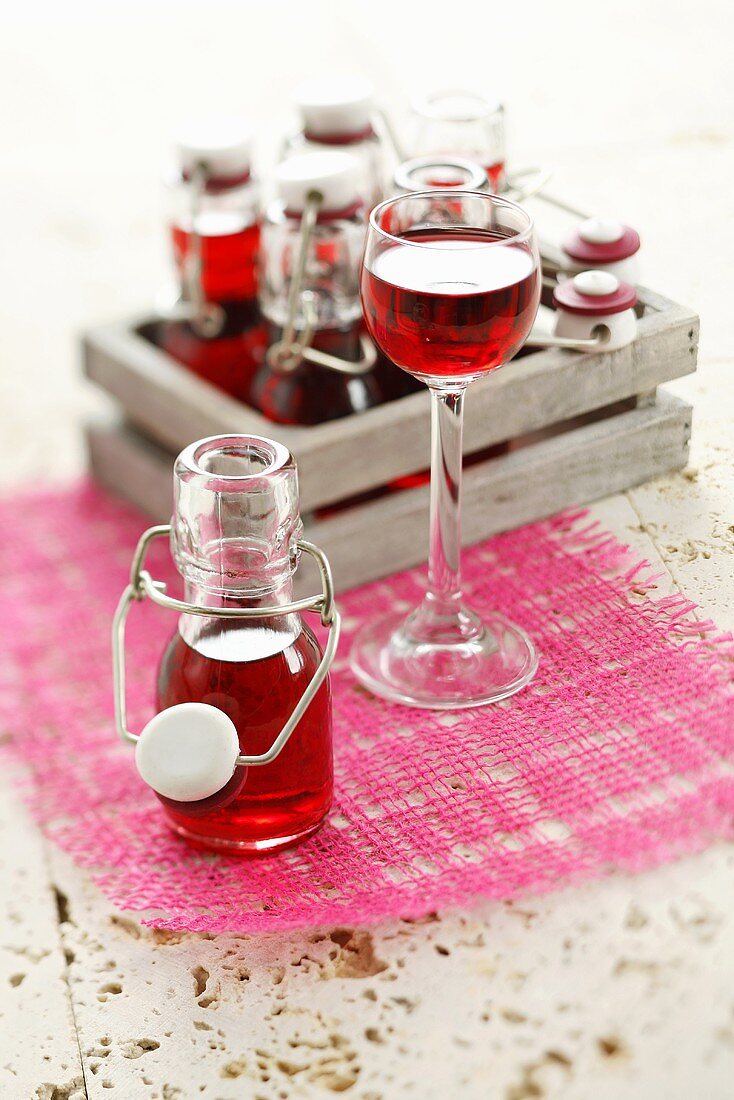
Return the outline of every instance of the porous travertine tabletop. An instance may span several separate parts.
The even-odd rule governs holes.
[[[661,590],[681,588],[724,628],[734,629],[734,357],[730,297],[730,182],[734,175],[732,87],[728,78],[726,6],[705,0],[683,19],[669,3],[618,4],[612,12],[584,4],[526,5],[507,14],[484,3],[466,3],[450,16],[444,5],[355,4],[336,15],[327,3],[275,5],[259,13],[218,2],[199,8],[127,5],[125,20],[74,4],[48,10],[44,33],[20,10],[0,45],[6,126],[2,150],[3,254],[12,260],[2,275],[2,486],[70,478],[82,467],[79,422],[104,403],[78,380],[73,334],[84,324],[124,314],[148,303],[163,276],[157,185],[161,137],[182,108],[230,103],[278,118],[293,79],[322,63],[361,68],[376,79],[385,101],[401,102],[411,82],[496,84],[511,103],[516,163],[543,160],[556,164],[555,190],[591,210],[623,217],[643,232],[645,284],[701,311],[700,373],[670,388],[695,403],[692,458],[687,470],[596,504],[592,514],[662,569]],[[3,1100],[190,1100],[308,1100],[342,1093],[357,1100],[552,1100],[727,1100],[734,1080],[734,850],[727,844],[638,877],[614,876],[579,889],[372,928],[327,928],[302,934],[216,937],[158,933],[115,911],[68,859],[43,841],[22,810],[16,773],[3,772],[0,947],[0,1095]],[[198,76],[196,89],[181,90],[184,76]]]

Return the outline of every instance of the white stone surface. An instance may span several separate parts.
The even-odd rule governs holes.
[[[700,373],[673,388],[696,404],[691,468],[595,506],[594,515],[664,569],[660,591],[679,586],[723,627],[734,628],[734,478],[730,197],[734,166],[734,90],[728,78],[731,22],[728,5],[704,0],[694,8],[621,0],[611,18],[585,3],[491,7],[477,0],[448,13],[445,5],[286,3],[271,5],[129,3],[117,14],[74,1],[16,10],[0,41],[0,98],[5,116],[0,178],[4,223],[2,291],[3,372],[0,381],[1,483],[67,478],[81,469],[80,418],[103,402],[78,379],[74,336],[81,325],[125,314],[152,300],[165,271],[157,175],[165,159],[170,127],[183,115],[217,107],[251,108],[267,145],[276,143],[272,120],[283,121],[289,87],[327,63],[366,74],[387,104],[430,84],[492,84],[509,100],[514,162],[550,161],[558,167],[553,189],[584,209],[610,211],[642,232],[645,283],[702,313]],[[621,877],[513,905],[488,904],[418,923],[269,937],[207,937],[154,933],[113,909],[66,858],[46,846],[18,807],[17,778],[3,774],[2,1034],[0,1041],[1,1100],[73,1100],[119,1096],[129,1100],[308,1100],[342,1093],[357,1100],[590,1100],[729,1100],[734,1078],[734,884],[732,847],[719,843],[702,855],[634,878]],[[599,51],[582,48],[594,19],[605,31]],[[624,57],[624,80],[598,82],[600,67],[617,70]],[[575,96],[578,86],[596,88],[595,96]]]
[[[54,882],[49,868],[47,848],[35,827],[29,822],[17,787],[18,771],[5,769],[0,804],[0,830],[5,841],[0,849],[0,1091],[1,1097],[36,1098],[40,1100],[80,1100],[85,1094],[74,1012],[68,981],[68,965],[73,956],[62,940],[67,901]]]

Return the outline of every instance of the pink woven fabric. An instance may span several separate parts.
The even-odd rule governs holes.
[[[537,639],[542,665],[532,687],[492,708],[442,714],[401,708],[376,700],[354,684],[342,655],[335,675],[337,804],[322,832],[292,852],[254,861],[196,855],[167,830],[155,798],[135,774],[132,751],[117,741],[112,728],[109,641],[110,620],[144,519],[87,486],[61,495],[15,499],[0,506],[4,535],[0,553],[5,633],[0,671],[5,731],[34,774],[31,807],[47,831],[86,868],[113,902],[169,929],[250,931],[417,916],[435,908],[555,888],[617,868],[637,870],[700,848],[712,838],[734,833],[733,642],[691,617],[692,606],[681,597],[653,600],[654,578],[618,544],[576,513],[504,534],[465,554],[466,586],[474,602],[509,613]],[[134,609],[130,627],[129,668],[132,728],[139,728],[152,711],[152,671],[164,641],[175,626],[171,616],[149,605]],[[417,600],[423,572],[413,571],[353,592],[341,600],[348,630],[380,606]],[[163,555],[154,569],[165,580],[174,572]]]

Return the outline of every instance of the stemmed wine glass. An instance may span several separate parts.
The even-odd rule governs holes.
[[[495,613],[479,615],[463,603],[460,573],[460,507],[464,394],[469,383],[506,363],[522,346],[534,321],[540,297],[539,258],[532,220],[520,206],[494,195],[452,189],[397,196],[377,206],[370,216],[361,277],[361,297],[368,330],[379,347],[399,367],[427,384],[431,393],[432,423],[428,589],[422,602],[407,618],[395,611],[364,624],[350,653],[353,671],[369,690],[397,702],[420,707],[451,709],[481,705],[508,697],[530,681],[538,664],[533,644],[522,630]]]
[[[460,155],[478,163],[486,170],[492,192],[499,192],[505,189],[505,118],[503,105],[496,100],[474,92],[454,90],[440,90],[413,101],[413,111],[416,117],[416,130],[413,145],[415,156],[429,154]]]

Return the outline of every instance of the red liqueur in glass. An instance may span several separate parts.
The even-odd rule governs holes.
[[[540,276],[531,251],[522,244],[508,247],[509,235],[489,230],[469,230],[449,226],[439,229],[413,229],[400,234],[397,240],[372,256],[362,271],[361,294],[366,321],[373,338],[395,364],[423,379],[472,378],[492,370],[509,360],[521,347],[535,318],[540,294]]]
[[[428,583],[424,599],[406,618],[403,609],[386,610],[359,630],[350,650],[351,670],[368,689],[397,703],[439,709],[456,709],[499,701],[521,689],[534,674],[538,660],[532,643],[523,630],[495,613],[482,616],[463,601],[460,570],[462,437],[465,392],[472,381],[506,363],[520,348],[533,323],[540,295],[539,258],[531,219],[520,206],[487,192],[445,189],[403,194],[381,204],[371,213],[361,279],[361,293],[367,325],[376,343],[397,365],[427,385],[431,395],[431,473]]]
[[[481,165],[486,173],[492,193],[502,193],[506,184],[505,127],[505,114],[503,105],[497,99],[476,92],[458,89],[435,90],[413,102],[416,119],[416,131],[415,140],[416,152],[465,157]]]
[[[504,188],[506,166],[504,160],[492,163],[486,166],[486,170],[491,189],[493,193],[501,193]]]

